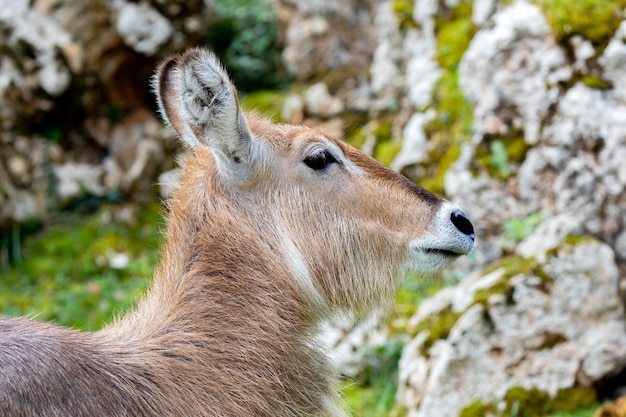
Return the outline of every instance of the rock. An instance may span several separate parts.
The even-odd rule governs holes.
[[[403,131],[403,145],[401,150],[396,156],[391,164],[391,168],[398,171],[407,166],[425,161],[428,156],[427,138],[424,132],[424,125],[435,118],[435,113],[432,109],[424,113],[414,113],[405,127]]]
[[[119,269],[117,270],[125,269],[129,265],[130,261],[130,257],[128,253],[122,252],[109,252],[108,266],[113,269]]]
[[[103,177],[103,170],[101,166],[97,165],[71,162],[54,167],[54,173],[57,183],[57,195],[62,202],[67,202],[72,199],[81,196],[87,193],[97,196],[101,196],[105,195],[106,191],[102,181]]]
[[[0,5],[0,24],[3,28],[3,45],[5,49],[0,60],[0,112],[0,125],[4,131],[14,128],[20,119],[31,116],[40,111],[50,110],[51,105],[50,96],[58,96],[66,90],[70,81],[70,74],[61,51],[71,43],[68,33],[50,17],[30,8],[27,0],[1,0]]]
[[[321,82],[312,85],[306,90],[304,101],[305,99],[306,110],[308,114],[314,116],[329,117],[337,115],[343,111],[344,107],[342,101],[336,97],[332,97],[329,92],[326,84]]]
[[[418,309],[412,324],[414,329],[423,329],[405,348],[400,365],[400,389],[397,398],[410,409],[409,416],[455,415],[475,401],[497,405],[502,403],[507,392],[515,387],[544,392],[553,398],[560,390],[591,384],[622,370],[626,365],[626,338],[624,306],[617,290],[619,275],[611,247],[597,241],[589,240],[573,245],[563,244],[549,256],[544,265],[522,272],[515,268],[507,272],[506,266],[485,275],[477,275],[434,297]],[[429,326],[419,327],[431,319],[452,314],[458,318],[443,338],[429,342]]]
[[[371,31],[370,3],[353,0],[339,2],[332,0],[318,0],[311,2],[305,2],[290,0],[279,0],[277,14],[284,28],[285,45],[283,50],[282,59],[287,71],[301,80],[306,80],[338,69],[345,66],[365,67],[371,58],[373,47]]]
[[[420,31],[412,30],[407,33],[404,44],[404,48],[409,56],[406,68],[406,84],[408,88],[408,96],[411,103],[416,109],[423,109],[431,104],[433,91],[436,83],[439,79],[442,72],[435,59],[436,51],[436,40],[434,36]]]
[[[131,114],[120,123],[113,127],[111,134],[110,154],[116,165],[120,167],[122,173],[119,184],[120,191],[128,193],[147,190],[152,186],[153,180],[157,175],[157,168],[163,160],[164,156],[162,144],[158,141],[161,124],[152,113],[145,110],[139,110]]]
[[[569,235],[580,235],[582,231],[579,222],[576,217],[568,214],[561,214],[546,220],[529,236],[517,245],[516,252],[522,256],[528,258],[535,258],[541,263],[545,263],[548,252],[557,248],[560,243]]]
[[[147,55],[154,55],[162,45],[168,41],[173,32],[173,28],[169,22],[156,10],[151,5],[144,1],[137,3],[130,3],[123,0],[117,0],[118,14],[116,25],[116,29],[126,44],[138,52]]]
[[[290,94],[285,98],[281,112],[281,119],[288,123],[295,124],[302,124],[304,117],[304,101],[299,95],[295,94]]]
[[[374,108],[381,109],[390,107],[394,105],[398,102],[399,93],[404,85],[404,77],[401,65],[402,61],[402,38],[399,31],[399,23],[395,14],[393,11],[391,2],[385,1],[380,3],[377,7],[374,23],[376,28],[377,44],[370,67],[371,83],[371,87],[372,95],[378,100]]]
[[[578,84],[567,92],[559,102],[552,124],[546,127],[542,134],[542,145],[530,151],[519,171],[519,195],[526,201],[534,201],[551,214],[568,212],[574,214],[579,220],[585,232],[597,235],[611,243],[624,227],[624,184],[621,179],[623,166],[626,162],[626,123],[620,116],[626,109],[624,102],[613,93],[607,93]]]
[[[481,26],[486,23],[488,19],[494,11],[496,2],[493,0],[474,0],[472,10],[472,23],[477,26]]]
[[[621,75],[626,67],[626,21],[623,21],[598,60],[599,64],[604,68],[603,78],[612,83],[618,95],[623,98],[626,97],[626,82]]]
[[[514,109],[523,120],[524,138],[530,145],[538,142],[541,123],[547,115],[550,105],[554,103],[558,96],[557,83],[571,78],[571,71],[566,64],[564,51],[556,44],[546,19],[537,7],[523,1],[518,1],[493,16],[493,26],[487,24],[475,35],[462,59],[459,69],[459,85],[467,97],[475,103],[474,118],[474,136],[482,136],[484,121],[500,109]]]
[[[28,162],[23,156],[16,155],[9,159],[7,167],[9,173],[13,179],[14,183],[21,187],[29,185],[31,180],[30,173],[30,167]]]

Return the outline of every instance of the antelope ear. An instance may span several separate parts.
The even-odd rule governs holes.
[[[177,132],[181,139],[190,147],[207,146],[214,150],[220,161],[233,167],[242,163],[246,165],[250,162],[252,137],[243,114],[239,106],[236,90],[223,67],[213,53],[202,49],[191,49],[182,55],[170,57],[160,65],[154,79],[154,85],[161,115]]]

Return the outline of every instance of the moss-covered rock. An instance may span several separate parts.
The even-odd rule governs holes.
[[[624,10],[626,2],[622,0],[533,0],[540,8],[547,18],[555,33],[557,40],[561,42],[574,35],[580,35],[589,40],[595,45],[605,45],[617,29],[624,17]]]
[[[440,194],[444,194],[444,176],[448,169],[460,155],[461,144],[470,140],[473,115],[473,110],[471,105],[464,97],[458,86],[458,72],[447,69],[435,86],[433,97],[433,105],[437,113],[436,118],[425,125],[424,132],[429,139],[429,149],[427,162],[424,167],[425,171],[420,179],[421,185],[430,190]]]
[[[419,179],[420,184],[431,191],[444,194],[444,176],[447,170],[460,155],[460,145],[470,139],[473,116],[473,109],[471,105],[465,98],[458,85],[458,67],[462,57],[467,49],[476,29],[471,22],[471,1],[461,1],[455,8],[448,8],[442,4],[435,20],[435,34],[437,39],[436,52],[436,59],[443,71],[441,77],[435,85],[432,100],[432,107],[436,112],[436,117],[424,127],[424,132],[428,138],[428,155],[427,162],[422,165],[423,170]],[[412,177],[410,169],[404,173]]]
[[[506,393],[505,398],[506,405],[502,414],[504,416],[515,415],[529,417],[542,417],[558,411],[572,411],[577,409],[586,407],[597,402],[596,393],[592,388],[574,387],[560,390],[554,398],[547,393],[534,389],[527,390],[521,387],[513,387]]]
[[[413,18],[414,5],[415,1],[413,0],[394,0],[392,7],[398,18],[399,23],[401,28],[405,31],[411,28],[416,28],[417,24]]]
[[[502,180],[506,180],[516,174],[530,147],[525,140],[523,130],[516,131],[512,130],[506,134],[497,136],[486,135],[478,146],[476,146],[473,170],[475,175],[484,170],[492,178],[496,178]]]
[[[496,406],[492,403],[486,403],[480,400],[478,400],[473,402],[460,411],[459,417],[486,417],[495,416],[497,412]]]
[[[450,308],[449,308],[428,317],[417,325],[412,332],[414,336],[424,331],[427,331],[427,336],[420,349],[422,356],[429,357],[428,351],[436,341],[447,338],[451,330],[463,313],[454,311]]]
[[[573,412],[580,409],[585,410],[590,406],[597,403],[596,393],[592,388],[576,387],[559,390],[555,397],[536,389],[527,389],[520,387],[512,387],[506,392],[503,404],[499,407],[493,403],[478,400],[465,407],[458,417],[508,417],[512,416],[525,417],[544,417],[563,412]]]

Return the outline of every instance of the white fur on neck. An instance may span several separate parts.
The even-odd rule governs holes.
[[[287,229],[284,225],[279,225],[277,229],[280,241],[281,251],[284,258],[289,268],[290,273],[298,285],[306,301],[314,315],[319,319],[326,318],[330,315],[331,308],[327,299],[317,287],[302,252],[297,248]]]

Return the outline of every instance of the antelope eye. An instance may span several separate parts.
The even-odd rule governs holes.
[[[310,168],[314,170],[322,170],[326,168],[330,164],[336,162],[335,158],[325,149],[321,148],[313,151],[310,155],[305,158],[303,162]]]

